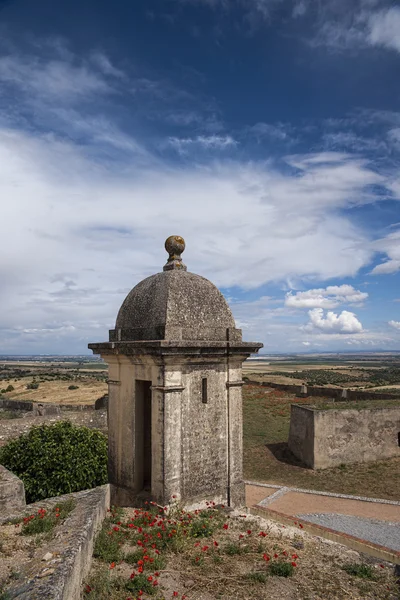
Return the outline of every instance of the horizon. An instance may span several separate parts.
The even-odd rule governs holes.
[[[51,0],[0,0],[1,27],[0,56],[0,194],[4,201],[0,261],[1,289],[0,343],[6,354],[86,355],[88,343],[105,340],[126,295],[140,280],[162,270],[167,258],[163,243],[170,234],[182,235],[187,240],[183,260],[189,270],[207,278],[223,292],[245,341],[262,341],[265,353],[400,351],[400,87],[400,7],[390,0],[327,0],[322,3],[304,0],[138,0],[133,4],[116,0],[112,7],[104,0],[73,0],[61,10]]]

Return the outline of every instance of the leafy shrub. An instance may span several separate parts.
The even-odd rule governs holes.
[[[0,463],[20,477],[24,484],[28,503],[55,496],[95,487],[107,483],[107,439],[101,432],[84,427],[78,427],[67,421],[60,421],[50,425],[44,424],[33,428],[27,433],[7,443],[4,447],[0,448]]]
[[[282,561],[277,561],[269,565],[269,570],[271,575],[283,577],[289,577],[293,575],[294,569],[293,565],[291,563]]]
[[[33,383],[30,383],[26,385],[26,389],[32,389],[34,390],[39,388],[39,383],[35,382],[31,382]]]
[[[68,388],[68,390],[74,390],[79,389],[79,386],[75,385],[70,385]]]
[[[227,555],[231,556],[238,555],[248,552],[248,548],[244,546],[241,546],[239,543],[231,542],[225,546],[224,551]]]
[[[259,572],[252,572],[245,575],[245,579],[253,583],[266,583],[268,579],[268,575],[267,573],[258,571]]]
[[[347,572],[348,574],[365,579],[374,579],[375,575],[371,566],[366,564],[350,563],[352,564],[347,564],[343,566],[343,570]]]
[[[10,384],[10,386],[9,384],[5,390],[6,393],[9,392],[15,391],[13,390],[15,389],[13,385]]]

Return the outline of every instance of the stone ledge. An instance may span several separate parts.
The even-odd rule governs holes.
[[[4,516],[14,511],[23,510],[26,506],[24,485],[22,481],[14,474],[6,469],[4,466],[0,465],[0,516]]]
[[[94,489],[49,499],[27,506],[24,512],[31,514],[39,508],[50,508],[67,499],[72,497],[76,499],[77,505],[57,531],[55,536],[46,546],[46,550],[57,555],[60,561],[50,565],[54,571],[50,575],[40,578],[39,573],[43,568],[43,564],[35,557],[24,569],[24,580],[17,583],[7,590],[10,599],[27,600],[79,600],[81,596],[82,581],[89,572],[91,564],[95,537],[101,526],[109,507],[109,500],[110,496],[109,485],[105,485]],[[22,516],[17,514],[0,521],[6,521],[13,517]]]

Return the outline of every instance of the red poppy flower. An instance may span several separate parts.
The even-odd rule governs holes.
[[[251,530],[247,530],[247,534],[250,535],[251,535],[252,531]]]
[[[177,591],[174,591],[173,593],[173,597],[178,597],[178,595],[179,595]]]
[[[110,569],[111,569],[115,568],[116,564],[117,563],[113,562],[110,564]]]
[[[217,541],[214,541],[213,543],[215,547],[218,547],[219,545]]]
[[[296,567],[297,566],[296,562],[293,562],[291,563],[293,567]]]
[[[223,529],[226,530],[228,529],[229,525],[225,523],[223,526]]]
[[[267,554],[263,554],[263,558],[267,563],[270,559],[270,558]]]

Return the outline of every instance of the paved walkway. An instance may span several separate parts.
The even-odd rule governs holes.
[[[246,504],[255,513],[289,524],[300,526],[311,533],[340,542],[360,551],[364,551],[380,558],[400,564],[400,502],[322,492],[251,482],[246,482]]]

